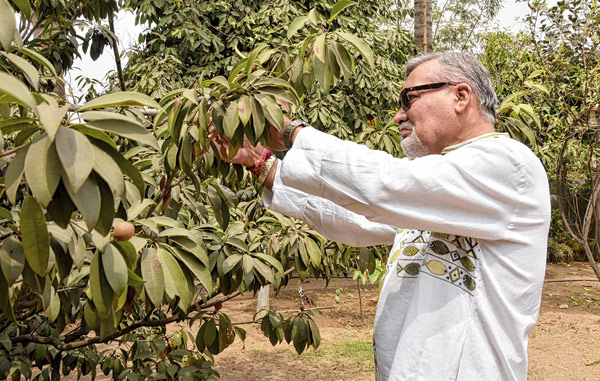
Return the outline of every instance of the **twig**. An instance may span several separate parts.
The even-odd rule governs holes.
[[[113,49],[115,57],[115,64],[116,62],[118,76],[121,90],[126,92],[126,89],[121,61],[118,48],[118,41],[116,37],[114,25],[114,21],[112,11],[109,15],[109,30],[111,31],[113,39]]]

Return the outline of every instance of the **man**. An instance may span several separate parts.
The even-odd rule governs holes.
[[[549,189],[544,169],[533,153],[522,144],[494,131],[496,97],[489,73],[479,62],[466,54],[447,52],[416,57],[407,64],[407,79],[400,97],[400,108],[394,119],[401,127],[403,149],[412,159],[402,159],[324,134],[301,122],[286,121],[286,136],[275,136],[271,143],[274,149],[281,148],[285,138],[292,147],[281,162],[271,161],[266,171],[258,158],[264,147],[244,148],[234,160],[247,166],[260,166],[265,173],[265,204],[269,208],[304,220],[329,238],[353,245],[393,244],[387,265],[375,318],[374,343],[378,380],[524,380],[527,376],[527,341],[538,315],[545,268],[547,235],[550,217]]]

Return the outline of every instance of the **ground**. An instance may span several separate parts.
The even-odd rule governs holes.
[[[237,340],[232,346],[216,357],[216,367],[223,380],[232,381],[273,380],[374,380],[374,370],[371,343],[373,322],[378,292],[376,285],[361,285],[360,299],[357,282],[350,279],[333,279],[328,288],[324,288],[324,281],[311,279],[302,284],[303,290],[319,307],[326,307],[316,319],[322,338],[321,346],[317,350],[309,349],[299,357],[295,352],[293,346],[284,344],[273,347],[256,324],[243,324],[248,334],[244,345]],[[546,273],[541,310],[538,322],[531,335],[529,346],[529,380],[600,380],[600,285],[589,266],[583,263],[567,264],[548,264]],[[255,311],[256,299],[249,295],[239,298],[237,303],[227,303],[224,309],[230,316],[233,323],[250,321]],[[272,308],[282,311],[299,309],[300,300],[297,286],[298,282],[295,278],[280,295],[271,297]],[[334,300],[338,287],[341,291],[339,305]],[[554,282],[565,279],[578,281]],[[359,312],[362,300],[362,318]]]

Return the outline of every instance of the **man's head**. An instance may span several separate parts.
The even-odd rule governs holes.
[[[402,145],[407,156],[415,157],[438,153],[444,148],[492,131],[495,120],[495,109],[497,99],[489,73],[478,60],[466,54],[458,52],[438,52],[415,57],[406,64],[407,77],[400,101],[401,106],[394,120],[402,126]]]

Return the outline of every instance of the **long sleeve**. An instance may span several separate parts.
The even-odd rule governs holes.
[[[396,229],[391,226],[370,221],[363,216],[349,211],[328,200],[308,194],[286,186],[282,182],[278,171],[275,177],[272,191],[265,188],[263,198],[265,206],[269,209],[304,221],[327,238],[331,240],[354,246],[364,246],[393,243]]]
[[[525,146],[506,137],[481,139],[442,155],[431,155],[413,160],[395,158],[385,152],[372,150],[352,142],[344,141],[311,128],[303,128],[297,136],[293,147],[282,162],[280,173],[282,183],[287,186],[330,201],[373,222],[406,228],[438,231],[478,238],[527,240],[519,235],[519,227],[544,223],[546,215],[539,212],[548,209],[547,180],[540,162]]]

